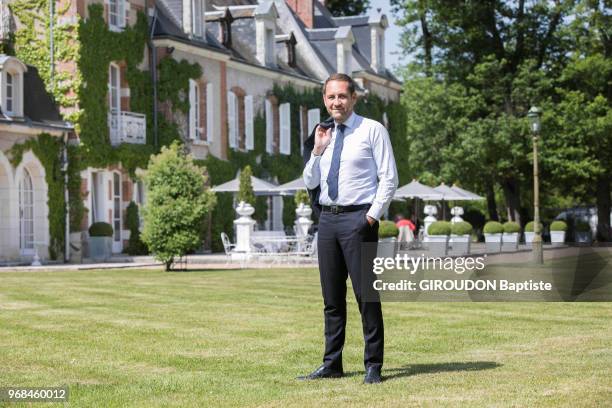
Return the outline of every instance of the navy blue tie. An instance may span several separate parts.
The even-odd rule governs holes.
[[[344,124],[340,124],[336,126],[336,139],[334,144],[334,148],[330,167],[327,178],[328,190],[328,195],[331,199],[335,201],[338,196],[338,184],[340,165],[341,154],[344,142],[344,130],[346,126]]]

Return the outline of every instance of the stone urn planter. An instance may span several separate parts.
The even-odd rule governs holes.
[[[518,247],[520,235],[520,226],[515,222],[507,222],[503,224],[504,231],[502,238],[502,250],[508,252],[514,252],[518,250]]]
[[[497,253],[501,252],[502,248],[502,243],[503,225],[496,221],[490,221],[485,224],[483,231],[485,239],[486,253]]]
[[[379,237],[377,249],[377,257],[394,258],[398,250],[397,237],[399,233],[398,229],[393,222],[389,221],[381,221],[379,227],[379,232],[378,230]]]
[[[551,245],[556,246],[564,245],[567,228],[567,224],[563,221],[553,221],[550,226]]]
[[[525,229],[524,235],[525,239],[525,244],[529,247],[533,246],[532,245],[533,240],[536,234],[535,235],[534,226],[535,228],[534,223],[535,222],[531,221],[526,224]],[[544,225],[540,224],[540,232],[543,233],[543,226]]]
[[[297,218],[295,222],[296,230],[296,234],[299,236],[307,236],[310,228],[313,222],[310,218],[312,211],[311,207],[308,204],[300,203],[297,207],[295,211]]]
[[[451,233],[449,241],[449,245],[451,249],[450,254],[455,255],[461,256],[468,255],[470,251],[471,235],[473,229],[471,224],[467,222],[463,221],[458,221],[460,222],[451,223]]]
[[[251,251],[251,235],[256,221],[251,218],[251,215],[254,214],[255,210],[253,206],[247,202],[241,201],[235,209],[236,212],[239,216],[239,218],[233,221],[236,227],[236,242],[235,251],[247,253]]]
[[[436,257],[442,257],[448,255],[448,250],[449,236],[451,232],[451,226],[449,222],[443,221],[436,221],[429,226],[428,230],[428,234],[425,240],[427,248],[428,248],[429,256]]]
[[[96,222],[89,227],[89,255],[92,260],[96,262],[104,262],[110,259],[112,255],[112,243],[113,229],[110,224],[103,222]]]

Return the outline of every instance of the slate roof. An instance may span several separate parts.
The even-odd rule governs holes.
[[[218,37],[220,30],[220,23],[216,21],[206,21],[206,42],[195,39],[191,39],[182,31],[182,0],[158,0],[158,17],[154,29],[154,37],[169,37],[191,43],[198,46],[212,49],[230,54],[233,59],[253,65],[262,66],[256,58],[255,29],[255,20],[252,16],[256,10],[266,11],[263,6],[256,7],[243,1],[219,1],[207,2],[207,12],[216,12],[229,6],[231,14],[235,19],[231,24],[231,35],[232,43],[231,48],[227,48],[222,45]],[[284,57],[286,44],[282,43],[275,43],[275,52],[277,56],[276,67],[266,67],[270,69],[309,80],[314,80],[307,75],[302,67],[298,66],[292,67],[288,65]],[[277,35],[285,34],[281,28],[277,26]],[[271,8],[271,2],[264,7]]]
[[[257,66],[261,66],[256,57],[255,32],[255,21],[252,17],[256,10],[271,7],[272,3],[259,3],[255,0],[212,0],[206,2],[207,12],[217,12],[228,6],[234,19],[231,25],[232,46],[228,49],[222,45],[219,38],[220,26],[219,21],[206,21],[206,41],[191,40],[182,30],[182,0],[158,0],[156,3],[158,12],[154,32],[155,37],[170,37],[184,42],[230,54],[233,59]],[[366,72],[399,83],[401,82],[387,69],[381,72],[375,72],[371,67],[371,56],[370,23],[380,22],[383,15],[373,11],[368,15],[345,17],[333,17],[327,8],[315,0],[314,5],[314,29],[307,29],[298,17],[295,18],[299,26],[311,43],[320,60],[330,73],[337,71],[336,42],[334,38],[337,32],[350,28],[354,37],[352,68],[353,72]],[[285,44],[276,42],[277,67],[266,67],[270,69],[312,80],[318,80],[309,76],[307,67],[290,67],[285,61]],[[277,35],[288,34],[282,27],[277,26]]]

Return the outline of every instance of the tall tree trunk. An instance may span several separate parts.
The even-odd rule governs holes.
[[[519,185],[516,179],[512,178],[504,180],[501,184],[502,186],[508,211],[508,216],[510,221],[516,222],[522,225],[520,212],[521,208],[520,201],[520,192]]]
[[[610,223],[611,222],[610,218],[611,200],[610,196],[611,192],[611,185],[609,177],[602,176],[597,181],[597,197],[596,195],[598,217],[597,234],[597,241],[607,242],[612,241],[612,233]]]
[[[489,220],[495,221],[499,221],[499,220],[495,198],[495,194],[494,189],[492,183],[487,182],[485,187],[486,189],[486,193],[487,207],[489,216]]]

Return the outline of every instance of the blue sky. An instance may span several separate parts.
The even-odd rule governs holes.
[[[396,64],[400,63],[400,56],[394,53],[400,52],[399,43],[402,29],[395,24],[395,17],[391,11],[390,0],[370,0],[371,11],[381,8],[383,13],[386,14],[389,21],[389,26],[385,33],[385,52],[386,66],[392,70]]]

